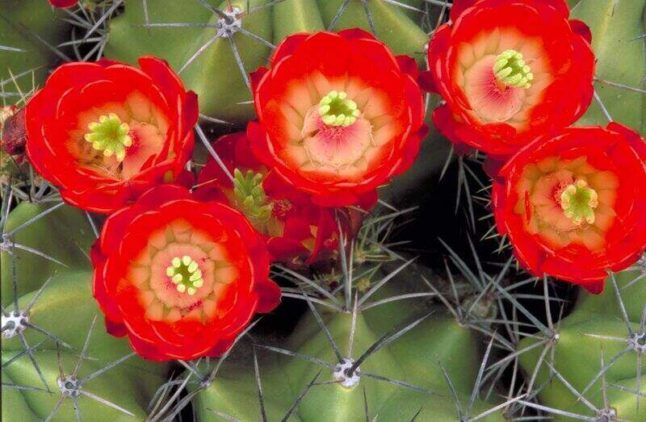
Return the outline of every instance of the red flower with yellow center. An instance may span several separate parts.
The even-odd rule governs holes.
[[[288,263],[296,263],[311,262],[328,257],[338,249],[337,228],[333,209],[313,205],[310,196],[296,190],[256,160],[251,153],[247,137],[244,132],[224,136],[213,142],[213,147],[227,172],[211,157],[199,174],[197,188],[195,193],[199,198],[222,201],[243,212],[258,231],[266,236],[269,252],[275,260]]]
[[[436,30],[429,45],[428,56],[430,73],[423,75],[429,89],[443,96],[445,103],[434,111],[433,120],[438,129],[454,143],[481,150],[492,156],[501,157],[509,156],[538,136],[556,132],[577,120],[588,108],[593,95],[594,57],[590,44],[590,32],[583,22],[568,19],[569,11],[565,0],[463,0],[455,2],[451,12],[451,21]]]
[[[408,168],[416,157],[420,142],[425,133],[423,96],[416,82],[417,70],[414,60],[404,56],[395,57],[385,45],[366,32],[356,29],[336,33],[323,32],[290,36],[278,47],[271,60],[270,69],[261,68],[253,76],[254,98],[258,121],[250,124],[247,133],[256,157],[297,189],[313,196],[314,201],[324,206],[342,206],[357,204],[364,195],[374,196],[377,188]]]
[[[277,285],[269,279],[269,256],[263,239],[240,213],[220,203],[196,201],[185,188],[174,185],[164,185],[149,190],[134,204],[115,213],[107,219],[99,239],[91,251],[94,268],[94,295],[105,315],[108,331],[114,335],[127,335],[134,350],[143,357],[154,360],[193,359],[203,356],[218,356],[225,352],[256,312],[269,312],[279,304],[281,292]]]
[[[557,136],[541,138],[525,147],[502,168],[494,182],[492,198],[497,227],[501,234],[508,235],[517,257],[521,264],[537,277],[547,274],[578,284],[595,293],[602,292],[607,271],[620,271],[637,261],[646,247],[646,196],[643,189],[646,184],[646,142],[636,132],[612,122],[606,129],[596,127],[567,129]]]
[[[123,64],[106,61],[95,63],[72,63],[61,66],[53,72],[42,89],[35,94],[26,106],[27,154],[31,163],[42,176],[60,189],[62,198],[80,208],[98,212],[109,213],[126,204],[151,187],[163,181],[172,181],[182,170],[192,151],[194,140],[192,131],[198,116],[196,95],[186,91],[181,81],[164,61],[149,57],[139,59],[140,69]]]

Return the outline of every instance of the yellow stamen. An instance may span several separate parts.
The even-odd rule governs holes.
[[[126,148],[131,146],[133,141],[129,133],[130,129],[127,123],[121,121],[119,117],[114,113],[100,116],[98,121],[90,123],[88,126],[89,132],[84,135],[84,140],[92,144],[93,148],[98,151],[102,151],[104,156],[109,157],[113,155],[119,161],[123,161],[125,157]]]
[[[526,89],[531,87],[531,82],[533,81],[534,77],[530,67],[525,62],[523,56],[519,51],[509,49],[505,51],[497,56],[493,69],[494,75],[499,82],[507,86]]]
[[[187,255],[179,257],[174,257],[171,261],[170,265],[166,268],[166,274],[170,279],[171,282],[176,285],[177,291],[181,293],[185,292],[192,296],[196,293],[197,289],[203,286],[204,282],[202,277],[202,273],[197,262]]]
[[[357,119],[360,114],[357,105],[354,101],[347,98],[347,92],[332,90],[325,96],[321,100],[319,104],[319,113],[323,122],[329,126],[339,126],[344,127],[349,126],[356,122]]]
[[[595,220],[595,215],[594,210],[599,206],[598,196],[597,192],[587,184],[585,180],[581,179],[577,179],[574,183],[570,184],[564,188],[560,195],[560,204],[565,216],[571,219],[574,224],[581,225],[584,221],[590,224],[594,224]]]

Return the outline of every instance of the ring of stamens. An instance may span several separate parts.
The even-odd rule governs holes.
[[[560,204],[565,216],[571,219],[574,224],[581,225],[584,221],[592,225],[595,221],[595,210],[599,204],[597,192],[587,184],[586,180],[578,179],[573,183],[566,186],[560,194]]]
[[[170,279],[171,282],[176,285],[177,292],[186,293],[191,296],[195,294],[197,290],[203,285],[204,281],[202,277],[202,273],[197,262],[187,255],[180,257],[175,257],[171,260],[171,264],[166,269],[166,274]]]
[[[503,52],[497,56],[493,68],[494,75],[499,82],[506,86],[525,89],[530,88],[534,77],[530,67],[525,62],[522,54],[515,50],[510,49]]]
[[[346,127],[355,123],[360,113],[356,103],[352,100],[347,98],[347,92],[332,90],[322,98],[319,104],[319,114],[323,123],[329,126],[335,126]]]
[[[105,115],[101,115],[97,121],[93,122],[88,125],[89,132],[84,135],[84,140],[91,144],[94,149],[101,152],[107,157],[114,155],[119,162],[123,161],[125,157],[126,148],[132,145],[133,141],[129,134],[130,130],[129,125],[121,120],[117,114],[113,113]]]

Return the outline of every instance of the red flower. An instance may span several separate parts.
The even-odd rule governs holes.
[[[416,157],[421,140],[425,134],[423,97],[415,80],[417,69],[413,60],[405,56],[394,57],[385,45],[366,32],[355,29],[333,33],[299,34],[288,37],[278,47],[271,60],[270,69],[260,68],[253,76],[254,101],[259,122],[249,124],[247,133],[253,150],[258,159],[296,188],[313,196],[313,201],[325,206],[355,205],[363,195],[375,196],[377,188],[408,168]]]
[[[127,335],[134,350],[143,357],[154,360],[193,359],[203,356],[218,356],[225,352],[256,312],[270,312],[280,302],[280,288],[269,278],[269,257],[263,240],[240,213],[220,203],[196,201],[185,188],[174,185],[163,185],[147,191],[136,203],[113,214],[107,219],[99,239],[92,249],[92,259],[94,266],[94,295],[105,315],[108,331],[114,335]]]
[[[259,232],[267,236],[267,243],[271,256],[278,261],[296,263],[303,260],[309,263],[319,259],[324,259],[337,250],[337,229],[334,217],[334,210],[314,205],[309,196],[297,191],[256,160],[251,153],[247,136],[244,132],[223,136],[213,143],[213,147],[226,168],[227,172],[213,159],[209,158],[206,165],[199,174],[196,195],[203,200],[214,199],[227,203],[243,212]]]
[[[643,191],[646,184],[646,143],[637,133],[613,122],[605,129],[597,127],[567,129],[557,136],[540,138],[524,148],[503,167],[494,181],[492,199],[496,223],[500,234],[508,235],[519,262],[534,275],[542,277],[544,273],[578,284],[595,293],[602,292],[607,271],[619,271],[629,266],[639,258],[646,247],[646,196]]]
[[[192,129],[197,119],[197,101],[194,93],[186,92],[181,82],[165,62],[156,58],[144,57],[139,60],[140,69],[120,63],[110,62],[65,64],[54,71],[43,88],[32,97],[26,108],[27,142],[27,154],[31,163],[42,176],[61,190],[61,196],[68,202],[83,209],[107,213],[115,210],[131,201],[149,188],[163,181],[171,181],[180,173],[191,154],[194,142]]]
[[[439,93],[446,103],[433,112],[433,121],[439,130],[462,150],[466,147],[476,148],[492,156],[502,157],[509,156],[538,136],[555,133],[574,122],[587,110],[593,94],[594,57],[590,44],[590,32],[583,22],[568,19],[569,11],[565,0],[457,0],[451,12],[451,21],[436,30],[429,45],[428,56],[430,72],[423,76],[429,90]]]
[[[70,8],[74,6],[78,3],[78,0],[49,0],[49,2],[53,7],[62,8]]]

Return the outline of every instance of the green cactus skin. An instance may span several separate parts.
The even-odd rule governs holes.
[[[216,31],[214,27],[200,28],[145,28],[144,6],[141,2],[127,4],[123,15],[114,19],[110,28],[110,38],[106,48],[106,57],[134,63],[140,55],[152,54],[166,59],[180,75],[187,87],[198,93],[200,111],[204,114],[231,122],[241,123],[253,117],[253,105],[249,103],[251,97],[231,48],[230,40],[236,45],[247,74],[264,64],[271,48],[264,44],[238,33],[229,38],[214,38]],[[170,2],[162,0],[147,1],[150,23],[161,23],[176,22],[181,15],[181,22],[214,24],[220,19],[198,2]],[[264,8],[242,17],[243,28],[266,40],[272,41],[271,8]],[[183,71],[183,66],[198,49],[210,39],[215,41]],[[238,0],[230,3],[246,13],[246,1]],[[250,8],[262,6],[264,0],[249,1]],[[222,5],[213,2],[209,3],[224,10],[228,4],[225,0]],[[178,38],[187,42],[177,43]]]
[[[329,27],[342,1],[289,0],[275,4],[270,0],[237,0],[230,3],[242,11],[241,24],[243,29],[261,38],[266,42],[255,40],[238,31],[231,37],[214,38],[217,30],[213,27],[145,27],[146,17],[143,2],[128,2],[123,14],[113,19],[110,28],[110,36],[105,52],[107,57],[132,63],[141,55],[153,54],[166,59],[179,74],[188,87],[198,93],[201,112],[206,115],[233,123],[241,124],[253,118],[254,114],[251,97],[231,48],[231,42],[235,44],[247,74],[266,64],[271,51],[270,44],[278,45],[287,35],[298,32],[315,32]],[[424,61],[424,45],[429,39],[412,18],[421,19],[421,13],[394,6],[382,0],[369,0],[368,6],[378,37],[391,46],[396,54],[407,54],[416,58],[421,65]],[[173,2],[162,0],[148,0],[148,22],[152,24],[177,23],[180,16],[182,23],[215,25],[221,19],[198,2]],[[352,1],[335,25],[335,30],[351,27],[359,27],[370,30],[366,12],[361,3]],[[210,40],[214,40],[198,58],[182,69],[194,53]],[[210,2],[211,6],[226,10],[229,2]],[[420,6],[420,0],[403,2],[414,6]],[[176,43],[178,39],[191,41],[187,43]],[[246,10],[248,2],[251,13]]]
[[[261,383],[268,420],[280,420],[312,380],[317,377],[318,385],[312,386],[302,399],[289,420],[318,421],[345,421],[366,420],[365,401],[371,420],[413,420],[416,414],[418,421],[457,420],[456,401],[445,379],[443,369],[451,381],[459,398],[462,408],[466,409],[480,363],[481,348],[474,332],[453,320],[441,316],[427,318],[390,344],[368,356],[360,365],[360,372],[376,374],[419,387],[427,391],[418,391],[361,375],[359,383],[351,389],[333,382],[332,369],[295,357],[286,356],[257,347]],[[241,343],[232,359],[243,357],[236,361],[226,362],[211,385],[197,394],[194,404],[199,421],[214,420],[218,414],[232,416],[240,420],[259,420],[260,409],[254,371],[253,359],[248,352],[252,345]],[[337,313],[321,310],[323,320],[343,357],[350,355],[356,359],[382,336],[411,322],[411,318],[427,314],[429,309],[399,302],[373,308],[357,314],[352,352],[348,353],[352,319],[352,313]],[[287,341],[279,347],[335,365],[338,360],[330,343],[314,316],[311,312],[302,320]],[[477,400],[467,416],[474,416],[492,407],[490,403]],[[501,411],[480,419],[488,421],[504,421]]]
[[[66,40],[66,36],[70,26],[62,18],[66,15],[62,11],[53,9],[46,0],[2,0],[0,7],[0,46],[21,50],[19,51],[0,49],[0,81],[2,81],[2,92],[19,94],[7,98],[7,104],[14,104],[21,99],[20,92],[26,94],[33,90],[34,86],[40,86],[55,63],[61,60],[38,37],[55,47]],[[15,77],[19,90],[14,83],[11,74]]]
[[[273,6],[273,38],[275,45],[292,33],[321,31],[326,28],[320,13],[312,13],[317,7],[317,0],[286,0]]]
[[[36,204],[22,201],[10,214],[2,231],[5,236],[14,230],[22,226],[16,233],[8,237],[9,241],[20,246],[13,249],[10,255],[7,250],[0,253],[0,272],[2,303],[4,307],[13,300],[12,281],[15,272],[18,282],[18,297],[33,291],[51,275],[67,269],[90,269],[89,249],[96,238],[87,216],[84,212],[67,205],[54,205],[46,203]],[[58,208],[47,214],[43,214],[54,206]],[[19,247],[26,247],[35,251],[32,252]],[[34,223],[29,223],[32,219],[37,219]]]
[[[375,36],[386,43],[392,49],[395,54],[406,54],[416,59],[421,66],[425,61],[425,52],[424,47],[428,41],[428,36],[409,15],[404,12],[406,9],[395,7],[382,0],[371,0],[366,3],[374,24]],[[372,33],[372,28],[365,9],[361,1],[350,1],[345,11],[337,20],[332,30],[338,30],[358,27]],[[336,15],[345,0],[317,0],[326,28],[330,28]],[[419,2],[409,2],[409,4],[420,6]],[[421,16],[417,16],[418,21]]]
[[[33,348],[33,356],[43,374],[52,394],[42,391],[17,390],[4,386],[2,398],[3,420],[29,421],[46,419],[61,396],[57,383],[59,376],[59,365],[57,354],[61,354],[61,364],[66,376],[72,373],[82,351],[94,318],[98,317],[90,337],[86,354],[90,358],[83,360],[78,377],[82,378],[107,366],[111,363],[128,356],[131,352],[126,340],[113,337],[106,332],[100,317],[101,313],[92,297],[91,288],[91,272],[65,272],[55,275],[39,293],[34,291],[19,298],[18,309],[26,310],[35,295],[39,294],[28,314],[29,322],[54,335],[67,347],[28,326],[23,333],[27,343]],[[132,421],[141,420],[146,416],[145,408],[157,388],[163,383],[167,366],[142,360],[132,355],[123,362],[92,379],[82,386],[83,390],[107,400],[133,413],[133,417],[82,395],[79,399],[79,405],[84,421],[113,420],[118,421]],[[10,363],[7,362],[25,350],[17,336],[2,341],[3,383],[40,388],[45,387],[27,353]],[[73,399],[67,398],[57,413],[53,421],[65,421],[74,420]],[[25,415],[23,419],[15,419],[14,413]],[[13,311],[12,305],[6,311]]]
[[[592,30],[592,46],[597,58],[596,78],[638,89],[643,89],[646,76],[646,55],[643,17],[646,12],[646,0],[580,0],[572,9],[571,18],[584,21]],[[595,82],[595,89],[613,120],[643,132],[646,128],[646,96],[642,93],[600,82]],[[584,116],[579,120],[578,125],[605,125],[608,121],[599,104],[594,99],[592,105]]]
[[[360,382],[352,389],[333,382],[333,369],[241,340],[214,380],[203,390],[191,389],[196,395],[192,402],[198,421],[225,420],[230,416],[246,422],[261,419],[254,359],[256,355],[267,421],[281,420],[294,404],[291,421],[350,421],[367,419],[435,421],[458,420],[457,407],[467,409],[484,353],[480,335],[438,310],[404,335],[368,357],[361,365]],[[4,250],[0,257],[2,304],[10,312],[13,308],[13,280],[17,278],[18,309],[23,309],[36,298],[28,319],[72,348],[67,348],[29,327],[24,336],[53,394],[3,387],[2,391],[2,420],[23,421],[46,419],[61,396],[57,384],[59,361],[67,375],[74,369],[95,316],[96,322],[79,375],[88,375],[131,353],[126,341],[107,335],[91,293],[90,263],[87,254],[95,236],[85,213],[64,205],[13,235],[10,240],[55,259],[58,263],[25,250],[13,248],[14,259]],[[598,408],[604,408],[602,381],[606,384],[608,402],[621,420],[638,421],[646,419],[646,363],[638,364],[637,352],[631,350],[617,358],[628,343],[594,336],[628,339],[627,327],[611,281],[602,296],[582,294],[574,311],[558,324],[553,358],[542,347],[530,348],[541,340],[528,337],[519,343],[521,367],[530,375],[539,366],[531,393],[538,391],[540,405],[557,410],[596,417],[551,371],[551,366],[579,392]],[[274,0],[232,0],[232,5],[246,12],[247,3],[253,12],[242,16],[242,28],[277,46],[289,33],[358,27],[372,31],[398,54],[411,55],[423,66],[428,35],[420,28],[421,13],[378,0],[350,0],[343,14],[335,18],[344,0],[287,0],[262,8]],[[151,24],[183,22],[214,25],[220,19],[197,1],[147,0],[147,14],[142,0],[128,0],[124,11],[112,19],[106,57],[134,63],[144,53],[164,57],[179,71],[192,55],[215,35],[215,27],[145,28],[146,14]],[[646,0],[570,0],[573,18],[584,20],[592,30],[598,78],[642,90],[646,71],[643,35]],[[268,61],[271,46],[238,33],[215,41],[179,75],[189,87],[199,93],[202,113],[240,125],[254,116],[248,89],[230,45],[235,42],[247,74]],[[1,80],[33,68],[37,86],[59,59],[49,49],[17,27],[23,25],[54,45],[66,40],[69,26],[60,19],[64,12],[52,10],[45,0],[5,0],[0,11],[0,45],[26,50],[22,52],[0,50]],[[82,388],[134,413],[133,417],[83,396],[78,399],[83,421],[124,421],[145,419],[148,402],[167,375],[168,366],[131,357],[89,382]],[[316,307],[342,355],[357,358],[382,336],[429,312],[427,304],[399,301],[358,312],[351,354],[348,350],[353,315]],[[382,199],[399,206],[408,199],[415,201],[445,161],[449,145],[435,132],[423,144],[420,156],[412,170],[379,191]],[[333,365],[339,360],[313,312],[308,312],[287,340],[267,343]],[[599,81],[594,87],[614,120],[645,131],[644,94]],[[2,383],[43,388],[42,381],[17,337],[2,340]],[[615,277],[631,329],[639,334],[646,309],[646,285],[637,272],[625,272]],[[53,205],[22,202],[12,213],[3,230],[4,234],[38,216]],[[605,124],[608,119],[595,101],[578,124]],[[72,399],[65,399],[54,420],[76,420]],[[473,417],[496,405],[478,398],[463,418]],[[368,372],[422,388],[426,393],[368,377]],[[20,79],[20,89],[27,93],[34,87],[30,75]],[[500,410],[478,420],[499,421],[506,419]],[[380,292],[381,298],[401,294],[400,286]],[[225,11],[229,1],[207,0],[213,6]],[[420,9],[425,0],[397,0]],[[602,361],[610,367],[600,378]],[[13,91],[13,83],[4,84],[3,90]]]
[[[602,377],[598,377],[601,372],[602,358],[608,368],[604,376],[609,407],[616,411],[618,420],[641,421],[646,418],[646,365],[638,366],[638,359],[644,359],[644,352],[640,358],[635,350],[629,350],[619,357],[616,356],[627,348],[628,333],[627,328],[611,279],[603,294],[596,296],[582,292],[574,311],[560,322],[557,331],[558,339],[554,349],[554,359],[547,358],[538,371],[536,386],[543,386],[538,396],[541,403],[551,408],[591,417],[596,416],[593,411],[577,400],[577,394],[570,391],[558,377],[549,378],[551,370],[550,364],[580,395],[594,379],[598,380],[582,395],[598,409],[604,409]],[[617,284],[631,328],[636,333],[644,332],[639,322],[646,316],[646,284],[640,271],[627,271],[616,275]],[[523,368],[528,374],[534,372],[543,348],[538,347],[521,354],[520,361]],[[520,351],[536,343],[537,339],[525,338],[519,345]],[[571,420],[554,414],[554,420]],[[636,393],[640,382],[641,399]],[[592,336],[608,336],[616,339],[606,339]],[[634,392],[622,391],[619,387],[628,389]],[[641,382],[637,371],[641,370]]]

